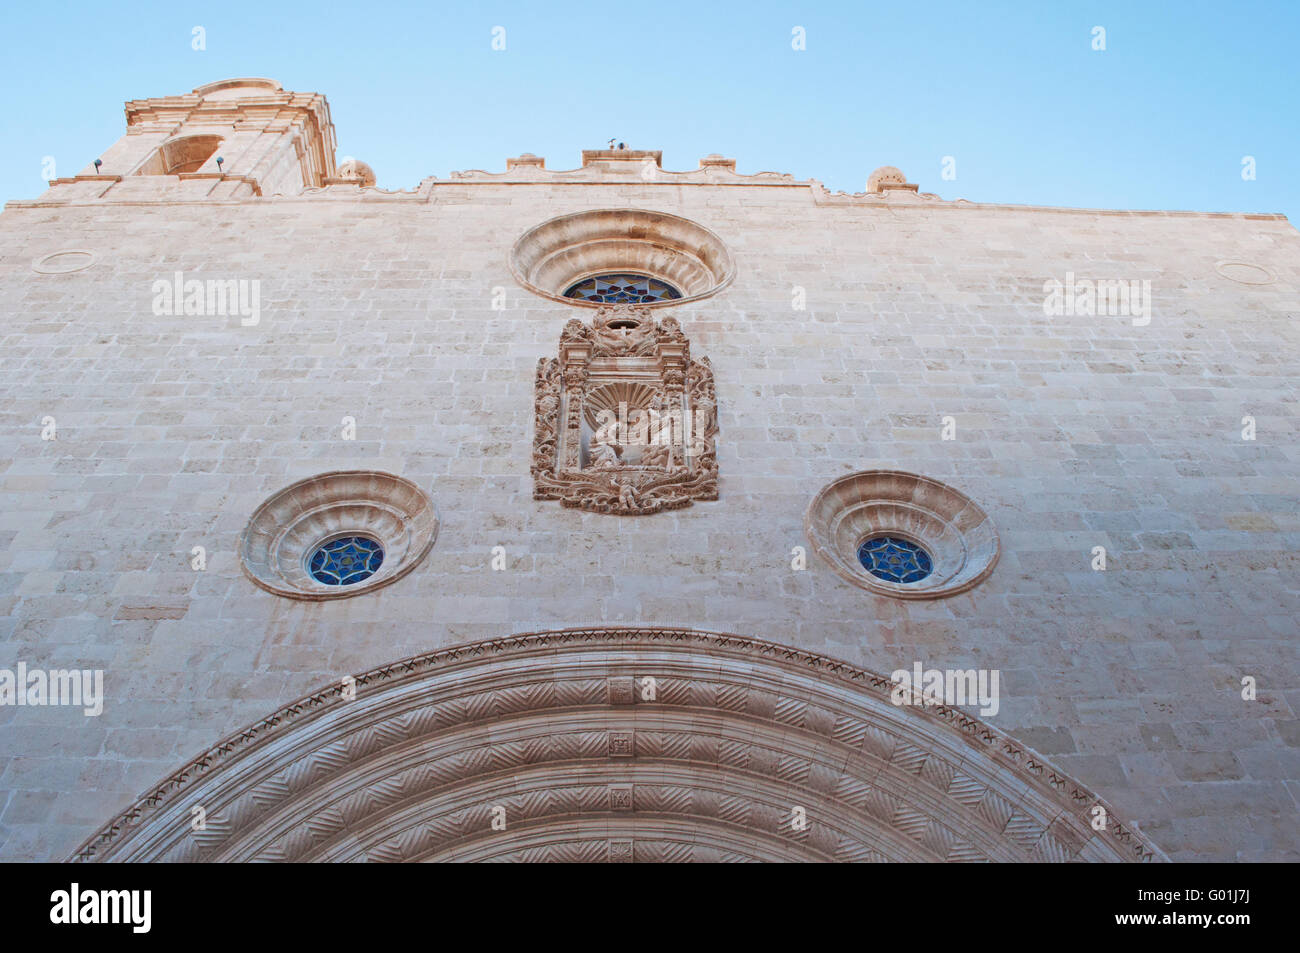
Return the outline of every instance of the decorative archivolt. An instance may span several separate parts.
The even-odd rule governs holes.
[[[1103,828],[1093,829],[1098,798],[1005,735],[954,707],[896,707],[889,679],[800,649],[729,635],[678,629],[612,628],[540,632],[449,648],[372,670],[300,699],[203,753],[90,838],[75,855],[81,861],[414,861],[447,860],[700,861],[759,860],[928,861],[1138,861],[1164,858],[1145,838],[1106,808]]]
[[[535,382],[535,433],[532,469],[535,499],[560,500],[566,506],[619,515],[647,514],[691,505],[694,500],[717,500],[717,402],[712,370],[707,358],[691,359],[689,343],[674,317],[654,321],[648,309],[629,305],[600,307],[591,325],[573,318],[562,332],[559,359],[540,359]]]

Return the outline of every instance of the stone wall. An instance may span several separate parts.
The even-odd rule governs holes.
[[[838,198],[806,184],[504,183],[485,177],[432,182],[403,195],[340,186],[304,196],[188,204],[10,203],[0,224],[0,667],[104,668],[107,704],[97,719],[68,708],[0,707],[0,859],[61,859],[135,796],[223,735],[344,674],[458,642],[563,626],[645,623],[737,632],[843,658],[882,673],[912,666],[1001,669],[1001,708],[991,721],[1090,786],[1176,860],[1300,859],[1297,655],[1300,476],[1300,235],[1281,217],[1078,211]],[[736,279],[718,295],[674,310],[696,354],[711,358],[718,388],[720,500],[645,517],[606,517],[533,500],[530,473],[535,362],[555,352],[571,308],[522,290],[509,270],[510,247],[528,229],[561,213],[618,206],[672,212],[714,230],[735,257]],[[258,589],[241,573],[236,544],[253,510],[276,490],[312,473],[355,467],[393,471],[429,491],[439,511],[438,541],[413,573],[374,594],[326,602],[289,601]],[[873,467],[911,471],[950,484],[979,503],[998,527],[1002,557],[989,579],[953,598],[903,602],[852,587],[812,553],[801,523],[810,499],[835,477]],[[1076,278],[1150,280],[1154,310],[1145,327],[1126,316],[1045,316],[1044,281]],[[260,280],[260,318],[153,314],[154,281],[188,278]],[[65,248],[93,251],[93,263],[71,274],[37,274],[32,262]],[[1218,261],[1254,262],[1277,280],[1250,286],[1221,276]],[[1258,679],[1258,700],[1240,698],[1244,675]],[[1107,571],[1092,570],[1094,546],[1108,550]],[[506,547],[508,569],[490,569],[496,545]],[[192,547],[206,548],[206,570],[191,569]],[[791,569],[795,546],[808,550],[806,571]],[[1256,418],[1257,440],[1241,439],[1245,415]],[[43,418],[54,417],[58,439],[42,440]],[[955,418],[956,439],[941,440],[943,417]],[[342,440],[343,417],[355,418],[356,440]]]

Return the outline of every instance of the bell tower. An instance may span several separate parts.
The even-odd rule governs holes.
[[[44,201],[81,201],[103,197],[117,201],[164,198],[169,201],[226,199],[275,194],[297,194],[306,188],[319,187],[335,176],[335,132],[324,95],[285,91],[277,81],[260,78],[235,78],[203,85],[184,95],[128,101],[125,105],[127,131],[116,143],[74,177],[52,180]]]

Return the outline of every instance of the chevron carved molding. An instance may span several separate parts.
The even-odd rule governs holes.
[[[594,862],[745,861],[1163,861],[1159,850],[1106,806],[1107,825],[1099,832],[1090,825],[1098,798],[1015,741],[956,708],[894,706],[888,679],[834,659],[738,636],[682,629],[604,628],[541,632],[458,646],[384,666],[308,695],[220,743],[167,779],[86,841],[74,861],[567,861]]]

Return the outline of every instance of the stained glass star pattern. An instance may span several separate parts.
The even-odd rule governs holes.
[[[886,581],[897,583],[910,583],[919,581],[929,576],[933,568],[931,556],[922,548],[907,540],[889,536],[881,536],[864,541],[859,548],[858,557],[864,568],[873,575]]]
[[[616,304],[625,303],[638,304],[677,299],[681,297],[680,292],[665,282],[646,276],[631,274],[607,274],[586,279],[575,284],[566,291],[563,296],[593,303]]]
[[[372,576],[381,566],[384,556],[382,548],[375,541],[362,537],[344,537],[322,544],[313,554],[309,563],[309,569],[313,578],[326,585],[339,586],[354,584]]]

